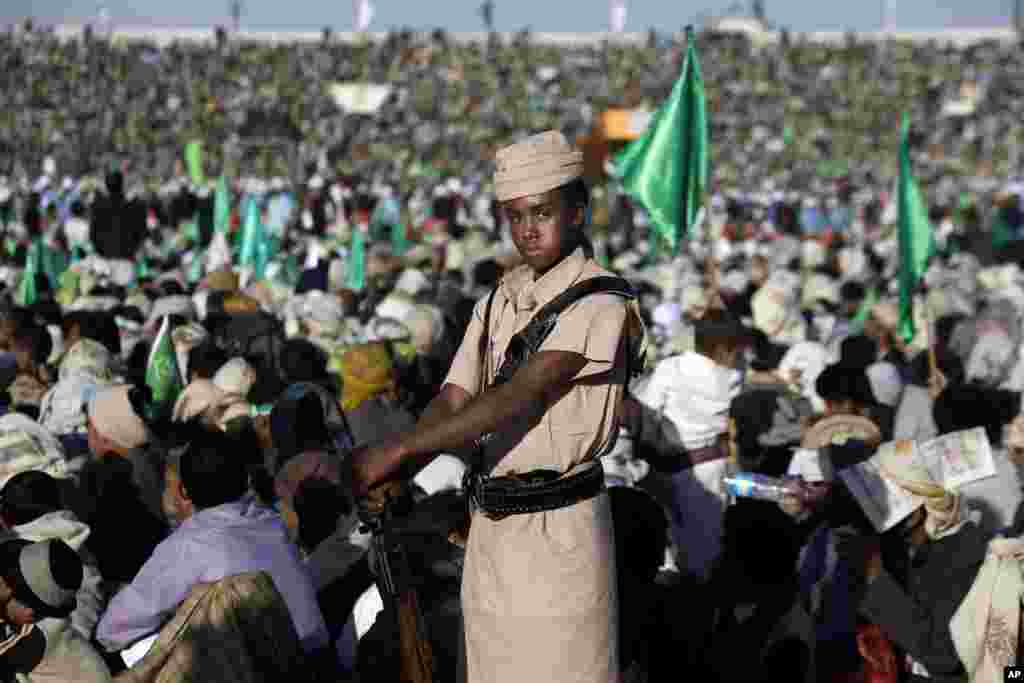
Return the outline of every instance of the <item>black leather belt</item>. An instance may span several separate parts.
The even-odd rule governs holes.
[[[684,450],[668,455],[645,455],[654,470],[661,472],[673,474],[705,463],[728,458],[728,449],[720,443],[716,443],[699,449]]]
[[[498,477],[490,477],[471,471],[467,472],[464,483],[464,489],[473,507],[480,510],[488,517],[496,520],[512,515],[554,510],[567,507],[594,497],[604,490],[604,473],[599,461],[585,467],[583,471],[567,476],[548,470],[535,470],[521,474],[511,474]]]

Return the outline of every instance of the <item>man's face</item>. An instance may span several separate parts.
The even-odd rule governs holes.
[[[183,487],[175,466],[169,464],[165,468],[165,474],[164,489],[162,497],[162,510],[171,526],[176,527],[190,517],[193,511],[191,502],[185,497]]]
[[[7,582],[0,578],[0,603],[3,607],[2,620],[14,626],[23,626],[34,623],[36,619],[33,609],[25,605],[13,596],[13,592]]]
[[[17,327],[14,320],[10,319],[2,319],[0,322],[0,351],[8,352],[13,350],[14,338]]]
[[[568,206],[564,201],[561,191],[557,189],[546,193],[510,200],[502,205],[510,226],[514,244],[526,264],[536,273],[542,274],[551,268],[565,255],[574,232],[582,222],[582,208]]]

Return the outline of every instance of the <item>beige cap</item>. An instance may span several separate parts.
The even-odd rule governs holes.
[[[573,147],[560,132],[552,130],[528,138],[518,143],[499,150],[496,155],[495,189],[498,201],[502,202],[547,192],[567,184],[581,177],[583,173],[583,154]]]

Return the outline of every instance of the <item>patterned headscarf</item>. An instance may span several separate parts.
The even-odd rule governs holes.
[[[1004,680],[1004,669],[1018,662],[1021,610],[1021,601],[1024,596],[1024,580],[1021,575],[1024,564],[1024,540],[997,537],[990,542],[986,558],[970,590],[950,622],[950,630],[956,651],[972,683],[998,683]]]
[[[245,359],[237,357],[230,360],[218,370],[213,379],[213,383],[225,393],[238,395],[243,398],[247,396],[254,385],[257,378],[255,371]]]
[[[77,375],[86,375],[100,382],[110,382],[113,378],[111,353],[101,344],[88,338],[82,338],[77,341],[65,354],[60,364],[59,373],[59,380],[63,381]]]
[[[395,387],[394,370],[391,356],[386,345],[381,343],[372,343],[358,346],[346,352],[341,358],[341,371],[343,383],[342,406],[346,412],[359,406],[365,400],[394,391]]]

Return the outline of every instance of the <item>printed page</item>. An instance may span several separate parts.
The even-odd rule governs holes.
[[[883,477],[876,460],[872,459],[847,468],[840,472],[840,476],[860,505],[878,533],[883,533],[903,520],[922,504],[920,499],[906,492]],[[883,448],[891,445],[887,443]]]
[[[982,427],[945,435],[919,445],[917,449],[919,459],[935,481],[950,490],[955,490],[966,484],[996,475],[996,467],[986,432]]]

